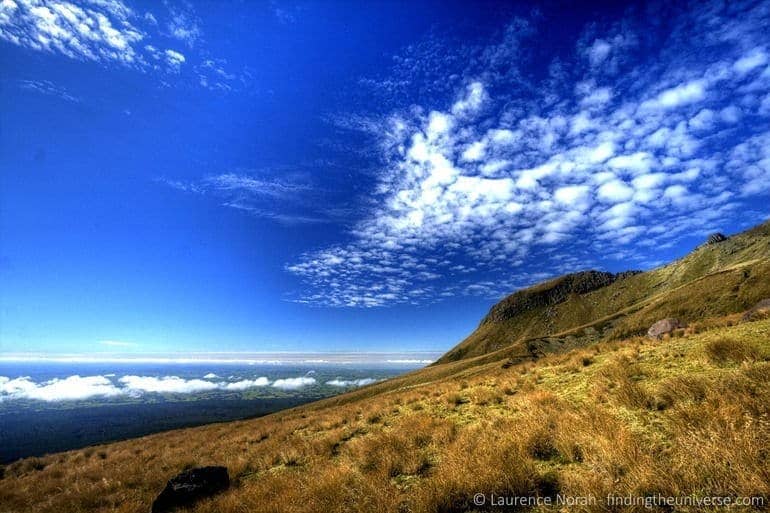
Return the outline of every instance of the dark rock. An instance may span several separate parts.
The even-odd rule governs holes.
[[[770,298],[767,298],[760,301],[753,307],[747,311],[743,315],[743,320],[752,320],[757,317],[761,316],[765,314],[770,313]]]
[[[677,319],[673,318],[667,318],[656,322],[649,329],[647,334],[650,338],[659,339],[665,334],[669,334],[675,330],[686,327],[686,324],[682,323]]]
[[[724,234],[716,232],[708,236],[707,240],[707,244],[715,244],[727,240],[727,238]]]
[[[170,512],[180,507],[188,506],[201,499],[226,490],[230,483],[227,467],[217,466],[208,466],[189,469],[181,473],[169,480],[165,488],[155,500],[152,506],[152,513],[165,513]]]

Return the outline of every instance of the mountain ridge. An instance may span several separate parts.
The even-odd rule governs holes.
[[[643,334],[652,322],[666,316],[680,316],[685,321],[707,315],[722,315],[744,310],[770,293],[770,275],[770,221],[715,243],[704,243],[680,259],[645,272],[628,271],[616,274],[599,271],[586,271],[564,275],[515,292],[492,306],[477,328],[435,363],[439,364],[485,354],[528,340],[552,337],[579,328],[589,328],[603,321],[610,322],[595,327],[596,333],[584,333],[581,337],[585,343]],[[692,308],[676,308],[676,302],[681,303],[682,287],[692,287],[699,283],[704,294],[716,300],[711,306],[705,301],[690,301]]]

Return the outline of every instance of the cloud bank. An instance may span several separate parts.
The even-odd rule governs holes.
[[[327,386],[328,385],[339,387],[358,387],[367,385],[372,384],[379,380],[372,378],[365,378],[350,380],[346,380],[338,378],[326,382]]]
[[[272,385],[273,387],[285,390],[295,390],[307,386],[312,385],[316,383],[316,379],[308,376],[301,377],[280,379],[276,380]]]
[[[161,393],[186,394],[207,391],[241,391],[251,388],[272,386],[284,390],[296,390],[316,384],[316,379],[308,376],[278,379],[272,382],[266,377],[233,381],[220,381],[216,382],[202,379],[187,379],[176,376],[165,376],[161,377],[128,375],[113,380],[114,374],[82,377],[77,375],[37,382],[28,377],[18,377],[13,379],[0,375],[0,401],[27,399],[51,402],[73,400],[81,400],[97,397],[106,397],[127,396],[136,397],[146,393]],[[209,374],[206,379],[214,379],[215,375]]]
[[[398,59],[393,76],[364,82],[391,105],[417,98],[423,103],[346,125],[369,133],[383,163],[370,210],[353,228],[346,242],[308,252],[286,267],[304,284],[293,301],[322,306],[369,307],[401,303],[424,303],[458,295],[498,296],[549,275],[577,270],[609,261],[635,267],[652,266],[655,253],[675,246],[682,239],[722,228],[725,222],[756,223],[767,215],[752,207],[770,184],[770,44],[765,30],[770,24],[770,2],[695,3],[691,10],[665,6],[660,27],[646,17],[632,16],[606,27],[589,26],[576,42],[570,59],[552,58],[544,78],[530,74],[532,47],[544,29],[537,20],[514,20],[498,39],[480,47],[453,47],[436,38],[410,48],[408,58]],[[415,81],[431,93],[408,94],[402,87]]]

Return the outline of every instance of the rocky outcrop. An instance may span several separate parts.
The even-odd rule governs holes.
[[[151,508],[151,513],[169,513],[181,507],[189,506],[201,499],[226,490],[230,483],[227,467],[217,466],[208,466],[189,469],[181,473],[169,480],[165,488],[155,500]]]
[[[494,306],[483,320],[481,324],[500,322],[513,317],[521,313],[535,308],[554,305],[566,301],[572,294],[584,294],[609,285],[616,281],[638,274],[641,271],[628,271],[616,274],[591,270],[566,275],[517,292],[509,296]]]
[[[727,240],[727,238],[724,234],[716,232],[708,236],[707,240],[707,244],[716,244],[723,241]]]
[[[687,325],[674,318],[667,318],[656,322],[649,329],[647,333],[648,337],[655,339],[660,339],[664,334],[669,334],[677,329],[683,328]]]
[[[746,321],[754,320],[757,318],[770,313],[770,298],[768,298],[760,301],[753,307],[747,311],[743,315],[743,320]]]

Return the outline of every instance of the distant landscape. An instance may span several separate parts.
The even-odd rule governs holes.
[[[178,363],[168,357],[143,358],[133,364],[128,357],[105,362],[93,361],[84,363],[74,356],[23,362],[0,362],[0,419],[4,428],[0,434],[0,464],[21,458],[140,436],[170,429],[260,416],[323,398],[398,375],[430,363],[433,355],[421,354],[378,354],[250,355],[263,361],[273,359],[272,363],[249,363],[249,355],[229,355],[236,360],[222,362],[225,355],[217,355],[204,363]]]

